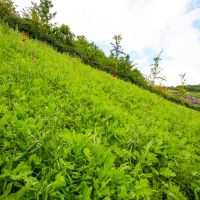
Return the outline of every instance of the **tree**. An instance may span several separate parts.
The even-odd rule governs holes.
[[[136,68],[132,69],[128,74],[128,77],[131,79],[132,83],[136,84],[140,86],[146,87],[147,86],[147,82],[146,80],[140,71]]]
[[[27,8],[26,6],[26,8],[22,10],[23,17],[30,22],[31,22],[31,23],[33,26],[35,32],[38,28],[39,30],[39,27],[41,24],[42,23],[41,20],[38,9],[38,5],[36,3],[32,2],[31,1],[32,6]]]
[[[57,12],[51,13],[50,14],[50,9],[53,8],[53,4],[52,4],[51,0],[40,0],[40,3],[38,7],[39,16],[40,16],[42,23],[45,23],[43,24],[47,26],[49,25],[53,25],[49,23],[51,22],[50,21],[56,16]]]
[[[162,82],[163,80],[167,80],[166,79],[165,77],[161,75],[161,71],[162,69],[163,68],[159,67],[159,61],[161,60],[160,58],[161,54],[163,51],[162,49],[161,52],[152,60],[154,60],[154,64],[149,65],[152,66],[153,66],[150,70],[151,73],[149,77],[150,84],[154,86],[155,85],[155,81],[158,80],[160,80]]]
[[[186,77],[185,79],[186,73],[182,74],[179,74],[179,75],[181,79],[181,85],[183,88],[186,82]]]
[[[139,63],[132,63],[134,62],[130,60],[130,56],[128,54],[124,54],[124,56],[120,56],[118,60],[118,69],[119,69],[118,71],[122,72],[127,74],[128,73],[134,69],[132,68],[138,64]],[[111,54],[110,57],[112,59],[114,59],[114,54]]]
[[[22,14],[23,12],[23,17],[30,19],[34,22],[40,23],[46,27],[47,28],[48,26],[48,28],[52,26],[52,24],[50,24],[50,21],[55,17],[57,13],[56,12],[52,13],[50,13],[50,9],[54,6],[53,5],[51,1],[52,0],[40,0],[40,4],[38,5],[37,3],[33,2],[31,2],[32,6],[25,9],[23,9]]]
[[[82,58],[82,61],[83,59],[86,63],[86,60],[90,59],[88,58],[88,54],[89,46],[90,46],[88,40],[87,42],[87,38],[83,35],[79,35],[81,36],[76,36],[76,38],[73,42],[74,46],[75,46],[75,50],[78,56]]]
[[[53,33],[56,37],[58,39],[65,44],[69,44],[72,45],[72,40],[74,40],[75,36],[75,34],[71,32],[71,31],[68,25],[63,24],[59,27],[54,27],[52,31]]]
[[[17,11],[16,10],[15,6],[11,0],[0,0],[0,19],[4,19],[10,16],[18,15]]]
[[[185,86],[186,80],[185,75],[186,77],[186,73],[182,74],[179,74],[181,81],[181,87],[179,87],[179,91],[181,95],[184,95],[186,93],[186,89],[184,88]]]
[[[133,66],[134,67],[139,64],[137,63],[132,63],[134,62],[130,60],[130,56],[127,54],[125,54],[124,58],[123,56],[124,66],[124,71],[127,72],[128,72],[133,70]]]
[[[111,43],[111,44],[113,47],[112,51],[111,49],[111,54],[115,59],[115,65],[116,63],[115,67],[115,71],[117,72],[118,68],[118,63],[119,55],[124,54],[123,50],[120,44],[120,43],[122,39],[121,35],[116,35],[113,37],[114,43]]]

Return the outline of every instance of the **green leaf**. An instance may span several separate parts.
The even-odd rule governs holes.
[[[89,159],[90,159],[91,155],[90,157],[91,154],[89,149],[87,148],[85,148],[84,151],[85,156]]]
[[[120,189],[121,190],[119,196],[119,198],[123,198],[127,197],[127,188],[125,186],[121,186]]]
[[[90,187],[86,187],[83,192],[82,200],[88,200],[92,199],[90,198],[93,187],[92,186]]]
[[[136,188],[138,189],[142,189],[148,187],[148,179],[141,179],[138,181],[136,181]]]
[[[98,192],[98,194],[100,197],[108,194],[110,190],[110,188],[111,187],[107,186],[103,188]]]
[[[56,175],[55,180],[54,182],[51,182],[53,188],[57,188],[65,186],[66,184],[64,176],[60,175],[62,174],[60,173]]]
[[[142,170],[142,167],[140,162],[136,164],[135,169],[136,174],[137,173]]]
[[[109,171],[113,166],[114,161],[115,163],[116,157],[116,156],[112,154],[110,155],[106,158],[106,159],[104,163],[104,169],[105,171]]]
[[[157,159],[156,154],[149,152],[146,157],[147,159],[147,163],[148,165],[152,165],[152,164],[157,162]]]
[[[41,161],[40,156],[39,158],[36,154],[32,154],[34,155],[31,155],[29,159],[31,160],[29,161],[32,161],[37,165],[41,163]]]
[[[4,146],[5,150],[6,148],[10,147],[10,142],[6,140],[4,142]]]
[[[163,176],[167,177],[168,178],[177,176],[176,175],[171,169],[167,168],[161,168],[160,170],[160,174]]]
[[[142,189],[137,192],[138,194],[144,196],[142,195],[149,196],[153,194],[153,191],[149,188],[144,188]]]
[[[4,190],[3,195],[0,196],[0,200],[2,200],[6,198],[9,194],[12,188],[13,182],[12,182],[8,184],[5,191]]]
[[[133,199],[137,196],[136,195],[135,193],[131,191],[129,194],[129,199]]]
[[[24,198],[25,196],[27,191],[30,189],[31,183],[26,183],[25,186],[23,186],[20,190],[15,193],[11,193],[8,197],[7,195],[7,199],[6,197],[5,200],[15,200],[26,199]]]

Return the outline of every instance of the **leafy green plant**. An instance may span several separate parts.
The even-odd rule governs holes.
[[[23,34],[12,30],[4,31],[7,26],[0,24],[0,55],[1,59],[0,78],[0,199],[53,199],[166,199],[198,199],[200,195],[200,167],[199,163],[200,145],[200,113],[168,101],[159,96],[141,88],[112,76],[104,71],[98,71],[86,65],[78,58],[76,62],[67,54],[58,53],[51,47],[44,43],[32,40],[28,37],[22,43]]]

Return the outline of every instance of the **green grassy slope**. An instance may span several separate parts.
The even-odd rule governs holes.
[[[200,113],[167,101],[158,96],[103,72],[95,70],[66,55],[59,54],[45,44],[26,38],[25,42],[22,42],[23,34],[12,31],[1,25],[0,30],[0,145],[0,199],[84,199],[196,199],[200,198]]]

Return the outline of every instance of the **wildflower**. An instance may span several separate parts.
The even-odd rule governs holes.
[[[22,42],[25,42],[25,39],[23,37]]]
[[[24,32],[24,36],[28,36],[28,32]]]
[[[115,72],[114,74],[112,74],[113,77],[117,77],[116,76]]]
[[[89,58],[88,60],[88,64],[90,62]]]
[[[35,58],[32,58],[32,61],[35,61]]]

